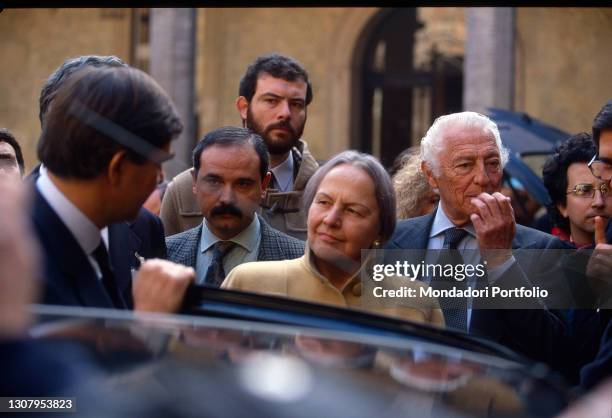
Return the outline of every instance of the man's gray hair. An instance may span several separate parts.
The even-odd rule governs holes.
[[[334,168],[341,165],[351,165],[360,168],[372,179],[375,189],[375,196],[379,209],[379,229],[382,243],[386,242],[391,236],[395,228],[396,222],[396,201],[395,194],[390,177],[383,166],[376,158],[371,155],[351,150],[339,153],[333,157],[317,170],[307,183],[304,193],[304,203],[306,212],[308,212],[318,189],[325,176]]]
[[[449,128],[458,126],[462,128],[471,129],[473,128],[480,129],[485,133],[489,133],[493,136],[500,154],[502,169],[508,161],[508,150],[503,146],[497,125],[490,119],[486,116],[476,112],[466,111],[465,112],[455,113],[438,117],[421,140],[420,151],[421,159],[428,165],[435,175],[440,175],[439,156],[441,152],[447,148],[445,141],[445,134]]]

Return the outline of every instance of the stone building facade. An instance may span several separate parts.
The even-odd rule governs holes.
[[[461,8],[416,8],[411,41],[406,48],[413,71],[407,76],[384,68],[385,44],[388,56],[393,41],[382,33],[394,16],[395,10],[372,8],[204,8],[195,10],[194,56],[193,109],[195,122],[193,143],[207,131],[221,125],[241,123],[235,106],[239,80],[247,65],[258,55],[275,52],[294,56],[309,70],[314,88],[314,100],[308,110],[308,121],[304,135],[317,159],[325,159],[337,152],[351,147],[381,152],[393,141],[398,141],[401,148],[416,143],[434,116],[447,109],[455,110],[454,96],[470,97],[471,82],[461,83],[456,77],[466,71],[473,50],[466,47],[470,32],[470,10]],[[160,59],[150,68],[155,45],[148,40],[154,11],[137,9],[13,9],[0,12],[0,53],[5,59],[0,69],[0,125],[13,131],[23,145],[28,168],[36,164],[35,145],[40,131],[37,108],[38,95],[44,78],[66,58],[86,54],[113,54],[154,74],[159,65],[172,65],[172,60]],[[592,118],[601,105],[612,96],[612,54],[608,46],[612,37],[612,9],[517,8],[511,10],[512,24],[509,29],[512,68],[508,72],[512,92],[509,106],[571,132],[589,129]],[[385,119],[379,93],[389,88],[407,92],[408,110],[395,109],[405,120],[406,135],[379,138],[377,133]],[[365,134],[360,124],[364,117],[371,118],[372,133]],[[379,83],[368,100],[364,84]],[[431,68],[440,64],[449,71],[440,73]],[[368,49],[371,53],[371,62],[365,59]],[[489,105],[484,98],[479,105]]]

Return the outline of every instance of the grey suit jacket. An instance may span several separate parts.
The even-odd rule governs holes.
[[[304,242],[281,232],[271,227],[259,215],[261,237],[259,249],[257,257],[257,261],[274,261],[292,259],[298,258],[304,255]],[[166,242],[169,260],[177,263],[196,268],[197,253],[202,232],[202,224],[196,227],[175,235],[170,236],[166,238]]]

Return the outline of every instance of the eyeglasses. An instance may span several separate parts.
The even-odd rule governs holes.
[[[603,181],[608,182],[612,179],[612,164],[608,161],[601,160],[597,159],[597,155],[595,155],[588,164],[589,169],[590,169],[593,176]]]
[[[602,183],[597,186],[587,183],[581,183],[575,185],[573,189],[565,194],[571,194],[578,197],[593,198],[596,190],[599,190],[604,198],[608,196],[609,189],[608,183]]]

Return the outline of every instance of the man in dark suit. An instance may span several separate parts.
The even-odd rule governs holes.
[[[27,330],[33,319],[33,314],[25,307],[37,301],[39,283],[36,280],[40,258],[40,249],[31,232],[24,209],[28,204],[26,191],[20,181],[0,176],[0,214],[0,296],[0,368],[2,372],[0,376],[0,396],[57,396],[71,387],[81,375],[77,374],[75,368],[82,360],[77,353],[68,350],[68,346],[50,344],[40,341],[34,341],[27,337]],[[66,350],[59,353],[55,349]]]
[[[131,272],[139,267],[142,259],[158,258],[167,259],[163,225],[160,219],[145,208],[141,208],[135,220],[115,223],[102,230],[102,236],[107,242],[110,259],[123,297],[129,308],[133,307],[131,287]],[[39,119],[42,127],[49,108],[58,90],[69,77],[78,70],[88,66],[99,68],[110,67],[127,67],[126,63],[116,56],[85,55],[66,60],[49,76],[43,85],[39,99]],[[29,180],[36,181],[44,168],[39,163],[28,176]]]
[[[167,238],[169,260],[196,268],[197,283],[218,287],[232,267],[245,262],[293,259],[304,255],[304,243],[269,226],[256,212],[260,200],[270,180],[268,153],[262,138],[257,134],[245,128],[223,127],[207,133],[193,151],[192,189],[204,215],[204,221],[198,226]]]
[[[58,89],[46,116],[38,146],[38,157],[46,168],[36,181],[32,220],[45,254],[45,288],[44,299],[46,303],[104,307],[126,308],[130,306],[124,295],[117,266],[109,262],[109,251],[100,231],[110,225],[135,219],[146,198],[155,186],[161,163],[172,156],[168,153],[170,142],[183,129],[172,103],[163,90],[145,73],[129,67],[97,68],[87,66],[74,74]],[[193,270],[162,260],[151,260],[142,265],[136,277],[133,291],[134,309],[172,312],[178,309],[187,286],[193,278]],[[120,238],[111,236],[110,241]]]
[[[545,252],[533,253],[530,249],[548,250],[568,248],[559,240],[547,234],[516,224],[509,198],[499,193],[502,181],[503,166],[507,160],[507,151],[503,148],[497,126],[485,116],[472,112],[464,112],[439,117],[421,141],[422,169],[430,185],[440,194],[440,203],[436,211],[432,214],[399,222],[387,248],[421,250],[426,262],[437,262],[429,259],[436,252],[427,250],[457,250],[465,264],[486,264],[486,279],[468,283],[470,288],[478,289],[488,285],[510,289],[545,284],[554,288],[557,284],[564,285],[558,276],[547,274],[554,271],[554,264],[536,258]],[[458,298],[463,303],[452,309],[446,309],[441,299],[447,326],[490,338],[532,358],[549,362],[562,367],[566,357],[549,358],[555,351],[554,341],[565,334],[565,327],[561,320],[544,308],[541,300],[522,298],[516,303],[530,309],[479,309],[485,306],[495,308],[507,302],[499,299]],[[435,279],[430,284],[436,286]]]

